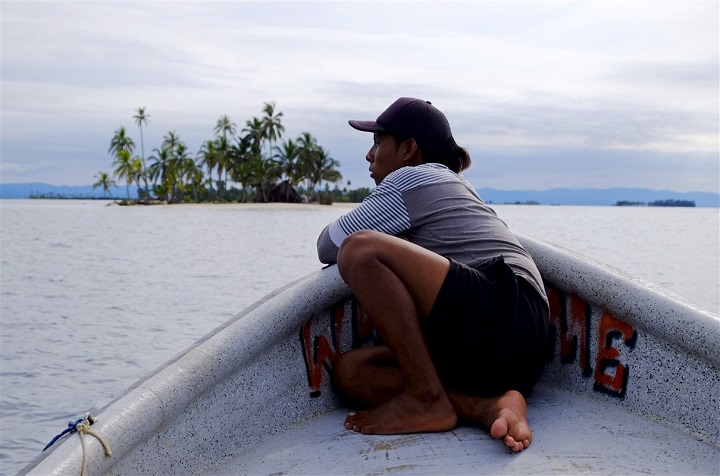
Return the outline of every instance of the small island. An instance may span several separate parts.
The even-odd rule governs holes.
[[[695,207],[695,201],[687,200],[675,200],[669,199],[667,200],[662,200],[650,202],[647,206],[666,207]]]
[[[694,200],[686,200],[666,199],[664,200],[658,200],[646,203],[644,202],[625,200],[617,201],[613,206],[640,206],[663,207],[695,207],[696,205]]]
[[[341,189],[336,185],[343,180],[338,163],[310,132],[303,132],[296,138],[283,139],[282,112],[276,111],[274,102],[264,102],[263,117],[254,117],[246,121],[241,131],[228,115],[220,115],[213,130],[216,136],[205,141],[196,153],[191,152],[175,131],[171,130],[163,137],[162,145],[153,149],[146,161],[142,127],[148,125],[150,116],[143,107],[138,108],[133,118],[140,131],[140,155],[135,155],[135,143],[122,125],[116,130],[111,140],[108,152],[114,159],[112,173],[101,172],[96,175],[93,189],[101,187],[107,200],[112,197],[111,189],[118,187],[115,178],[124,183],[127,199],[116,202],[121,205],[141,205],[187,203],[260,203],[276,202],[331,204],[335,201],[344,202],[360,202],[372,192],[367,187],[355,190]],[[134,184],[137,196],[131,197],[130,189]],[[54,196],[39,196],[31,198],[67,198]]]

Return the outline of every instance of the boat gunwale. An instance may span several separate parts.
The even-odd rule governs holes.
[[[109,443],[113,453],[113,459],[105,458],[99,442],[93,438],[86,442],[88,454],[88,468],[92,468],[91,473],[103,474],[109,471],[114,462],[124,457],[162,426],[168,424],[194,400],[206,391],[258,357],[262,350],[296,332],[308,317],[309,313],[299,309],[291,313],[290,318],[267,329],[262,321],[266,314],[277,315],[283,304],[294,300],[294,296],[306,294],[308,290],[325,284],[323,299],[311,306],[315,309],[326,309],[352,294],[340,277],[336,267],[327,267],[308,274],[273,291],[212,331],[159,367],[143,377],[98,412],[92,429]],[[82,450],[76,439],[64,438],[30,462],[18,475],[31,474],[47,474],[46,469],[53,468],[52,474],[79,473]]]
[[[701,358],[716,368],[720,368],[720,316],[690,303],[679,296],[655,284],[584,255],[557,245],[516,233],[522,245],[530,252],[545,281],[567,293],[574,293],[589,302],[597,303],[612,313],[621,316],[628,322]],[[653,313],[647,312],[648,308],[653,309]]]

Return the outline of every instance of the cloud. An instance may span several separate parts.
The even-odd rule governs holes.
[[[574,165],[586,157],[611,157],[593,163],[594,173],[611,186],[667,186],[669,173],[679,190],[700,186],[717,192],[718,123],[718,6],[716,2],[467,2],[388,2],[378,3],[356,2],[187,2],[181,3],[121,1],[117,2],[2,2],[2,181],[31,180],[84,185],[99,171],[111,168],[106,145],[120,124],[137,136],[132,117],[137,107],[145,106],[152,119],[145,132],[146,152],[159,145],[164,134],[174,129],[194,152],[210,137],[217,117],[227,113],[241,128],[248,119],[260,115],[263,101],[275,101],[283,116],[288,138],[309,130],[340,161],[342,174],[358,186],[371,186],[364,158],[370,139],[347,126],[347,118],[374,118],[396,97],[408,95],[430,99],[448,115],[458,141],[480,157],[513,157],[491,163],[490,173],[476,175],[481,185],[538,188],[593,181]]]
[[[488,186],[501,189],[510,189],[589,188],[607,188],[626,186],[672,190],[683,192],[717,190],[717,178],[720,173],[719,162],[698,155],[654,153],[645,151],[537,148],[519,153],[506,150],[470,150],[473,164],[465,174],[466,178],[477,187]]]

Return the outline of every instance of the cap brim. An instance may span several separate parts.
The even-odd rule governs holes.
[[[368,132],[384,132],[387,130],[375,121],[365,121],[349,120],[348,122],[350,126],[357,130]]]

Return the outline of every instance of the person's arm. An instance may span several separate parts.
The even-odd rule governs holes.
[[[339,246],[335,245],[335,244],[330,237],[329,230],[330,225],[327,225],[323,230],[320,235],[317,242],[318,257],[321,262],[325,264],[333,264],[337,262],[337,254],[339,250]]]
[[[342,241],[351,234],[362,229],[371,229],[394,235],[401,233],[410,227],[409,215],[399,190],[386,178],[358,207],[343,215],[325,227],[318,238],[317,246],[319,260],[326,264],[332,264],[337,262],[337,254]]]

